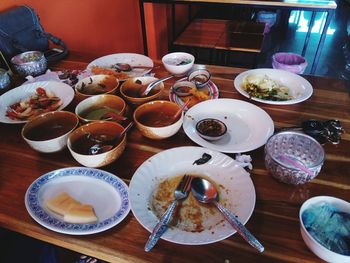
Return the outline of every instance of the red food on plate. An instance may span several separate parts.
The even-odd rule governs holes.
[[[62,103],[61,99],[53,94],[51,94],[41,87],[38,87],[35,94],[27,98],[15,103],[11,104],[6,112],[6,116],[13,120],[29,120],[37,116],[42,113],[57,110]]]

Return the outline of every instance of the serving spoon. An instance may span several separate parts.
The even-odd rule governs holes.
[[[95,144],[89,148],[89,153],[90,155],[94,155],[102,153],[109,151],[115,147],[119,141],[129,129],[133,126],[134,122],[130,122],[121,133],[111,140],[105,141],[101,141]]]
[[[227,209],[218,202],[219,196],[216,187],[212,183],[207,180],[203,178],[197,177],[193,177],[191,184],[191,190],[193,195],[199,202],[206,203],[211,203],[215,205],[225,218],[242,237],[252,246],[260,252],[264,252],[264,248],[261,244],[245,227],[237,218],[234,214]]]
[[[117,63],[113,65],[113,68],[119,71],[129,72],[133,70],[134,69],[153,69],[153,65],[152,67],[150,66],[131,66],[130,64],[126,63]]]

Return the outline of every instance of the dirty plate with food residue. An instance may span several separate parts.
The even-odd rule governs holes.
[[[137,169],[130,182],[130,199],[132,212],[141,225],[151,232],[157,223],[159,218],[174,198],[174,190],[184,174],[203,177],[211,181],[219,189],[220,203],[235,214],[244,225],[253,213],[256,198],[254,185],[248,173],[233,159],[219,152],[200,147],[191,147],[178,147],[163,151],[153,156],[147,160]],[[179,204],[179,209],[173,218],[168,229],[161,238],[174,243],[190,245],[199,245],[213,243],[227,238],[236,232],[215,207],[197,202],[190,192],[188,199]],[[193,165],[194,161],[203,156],[204,152],[213,156],[207,163],[200,165]]]
[[[153,63],[152,59],[146,56],[140,54],[132,53],[117,53],[98,58],[91,62],[87,67],[88,70],[92,71],[93,74],[108,74],[113,75],[121,81],[125,80],[129,78],[142,76],[148,73],[152,70],[154,64]],[[133,67],[142,66],[148,68],[134,68],[130,71],[122,71],[116,70],[115,65],[118,63],[126,63]]]

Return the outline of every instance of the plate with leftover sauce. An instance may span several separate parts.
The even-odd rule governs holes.
[[[187,111],[184,117],[183,128],[187,136],[193,141],[201,146],[214,150],[227,153],[239,153],[251,151],[263,146],[274,131],[274,124],[270,116],[262,109],[255,105],[245,101],[233,99],[225,99],[221,98],[216,100],[210,100],[202,102],[194,106]],[[209,118],[216,119],[222,122],[226,125],[227,129],[226,133],[219,139],[214,141],[210,141],[202,138],[196,129],[197,122]]]
[[[144,228],[151,232],[157,223],[159,218],[174,198],[174,190],[184,174],[203,177],[215,184],[219,192],[220,202],[237,216],[244,225],[248,221],[254,209],[256,197],[254,185],[248,173],[234,160],[228,156],[219,152],[200,147],[187,146],[189,147],[178,147],[163,151],[149,158],[135,172],[129,184],[131,209],[135,217]],[[190,193],[187,199],[179,203],[177,212],[174,216],[167,231],[162,235],[162,239],[175,243],[189,245],[199,245],[213,243],[224,239],[232,235],[236,232],[214,206],[198,203]],[[194,161],[202,157],[204,153],[210,154],[212,158],[207,163],[199,165],[193,165]]]
[[[203,87],[198,89],[199,88],[194,88],[189,95],[185,96],[179,96],[174,92],[173,88],[170,89],[169,94],[169,100],[176,103],[181,107],[184,104],[190,99],[191,99],[191,101],[188,106],[185,107],[185,110],[187,110],[196,104],[202,101],[216,99],[218,99],[219,95],[219,91],[217,86],[210,79],[207,84]],[[186,78],[182,78],[177,81],[178,82],[185,81],[188,79]]]
[[[313,90],[312,85],[304,78],[294,73],[277,69],[253,69],[240,73],[234,80],[234,86],[239,93],[246,97],[256,101],[268,104],[283,105],[287,105],[299,103],[306,100],[311,97]]]
[[[12,89],[0,96],[0,122],[14,124],[27,122],[31,119],[45,112],[65,109],[64,108],[74,99],[74,90],[69,85],[55,81],[41,81],[27,84]]]
[[[27,210],[31,217],[41,225],[53,231],[65,234],[78,235],[84,235],[98,233],[104,231],[113,227],[119,223],[126,217],[130,210],[128,186],[118,177],[105,171],[97,169],[82,167],[72,167],[52,171],[41,176],[32,183],[27,190],[25,196],[25,205]],[[62,215],[57,213],[56,210],[49,209],[49,201],[63,194],[67,194],[74,200],[84,205],[91,205],[98,220],[90,223],[73,223],[64,221],[66,214]],[[84,218],[78,220],[84,220]]]
[[[117,53],[98,58],[88,64],[87,69],[94,74],[106,74],[113,75],[121,81],[134,77],[139,77],[144,75],[150,72],[154,65],[152,59],[146,56],[140,54],[132,53]],[[117,71],[115,65],[118,63],[128,63],[131,67],[140,66],[150,67],[149,69],[135,68],[130,71]]]

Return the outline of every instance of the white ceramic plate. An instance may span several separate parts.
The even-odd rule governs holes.
[[[231,153],[238,153],[251,151],[260,147],[265,144],[267,140],[274,132],[274,125],[270,116],[262,109],[250,103],[244,101],[232,99],[219,99],[215,100],[210,100],[202,102],[194,106],[187,111],[184,118],[183,127],[185,132],[190,139],[201,146],[222,152]],[[214,141],[208,141],[199,136],[196,130],[196,126],[197,122],[206,118],[214,118],[223,121],[227,127],[227,132],[221,139]]]
[[[210,80],[209,81],[205,86],[201,88],[201,90],[205,90],[206,88],[209,92],[209,95],[210,99],[218,99],[219,95],[219,90],[215,83]],[[169,92],[169,100],[176,103],[181,107],[185,102],[173,91],[173,88],[171,88]],[[178,82],[187,80],[187,78],[183,78],[179,80],[178,81]],[[188,110],[188,107],[185,107],[185,110]]]
[[[152,59],[146,56],[140,54],[132,53],[115,53],[117,54],[113,54],[101,57],[97,59],[96,59],[89,64],[88,63],[87,69],[89,70],[93,67],[91,66],[96,66],[110,69],[112,65],[116,64],[117,63],[127,63],[131,65],[132,66],[145,66],[154,68],[153,67],[154,65]],[[139,77],[144,75],[151,71],[152,69],[133,69],[132,71],[128,72],[122,72],[129,76],[129,78],[135,77]],[[120,79],[123,80],[125,79]]]
[[[266,100],[253,97],[251,99],[262,103],[278,105],[287,105],[299,103],[308,99],[312,95],[313,91],[312,85],[305,79],[297,74],[282,70],[276,69],[253,69],[241,73],[235,78],[234,82],[234,86],[239,93],[248,98],[250,97],[247,92],[243,90],[242,85],[245,77],[249,75],[267,75],[271,79],[275,81],[280,84],[282,84],[290,89],[290,92],[294,99],[283,101],[278,101]]]
[[[24,85],[20,86],[8,91],[1,96],[0,97],[0,122],[5,123],[10,123],[14,124],[27,122],[27,120],[13,120],[7,117],[6,114],[9,106],[24,99],[26,99],[35,94],[36,88],[41,87],[48,91],[52,92],[56,96],[62,100],[62,105],[56,110],[61,110],[65,108],[72,101],[74,97],[74,90],[69,85],[55,81],[40,81],[38,82],[31,83]]]
[[[227,200],[225,206],[238,216],[239,220],[244,224],[248,221],[254,209],[256,196],[255,189],[249,174],[233,159],[219,152],[199,147],[179,147],[163,151],[153,156],[144,162],[137,170],[133,176],[130,185],[130,199],[132,212],[141,225],[151,232],[159,220],[151,208],[149,210],[152,195],[157,188],[160,181],[169,178],[185,174],[192,174],[203,175],[209,178],[218,185],[225,186],[224,190],[220,191],[220,200]],[[230,236],[236,232],[226,220],[218,213],[219,218],[213,215],[203,218],[203,225],[207,225],[212,226],[200,232],[188,232],[176,227],[171,227],[163,234],[162,239],[176,243],[190,245],[197,245],[213,243],[224,239]],[[194,161],[202,157],[203,153],[207,153],[212,156],[211,160],[205,164],[201,165],[192,165]]]
[[[72,168],[66,168],[53,171],[43,175],[33,182],[27,190],[25,197],[25,203],[27,210],[33,219],[43,226],[51,230],[61,233],[75,235],[83,235],[92,234],[104,231],[111,228],[119,223],[126,217],[130,210],[128,187],[121,179],[110,173],[97,169],[81,167],[76,167]],[[66,192],[81,203],[92,205],[99,220],[95,223],[87,224],[74,224],[64,222],[62,217],[50,211],[45,205],[45,201],[63,192]]]

